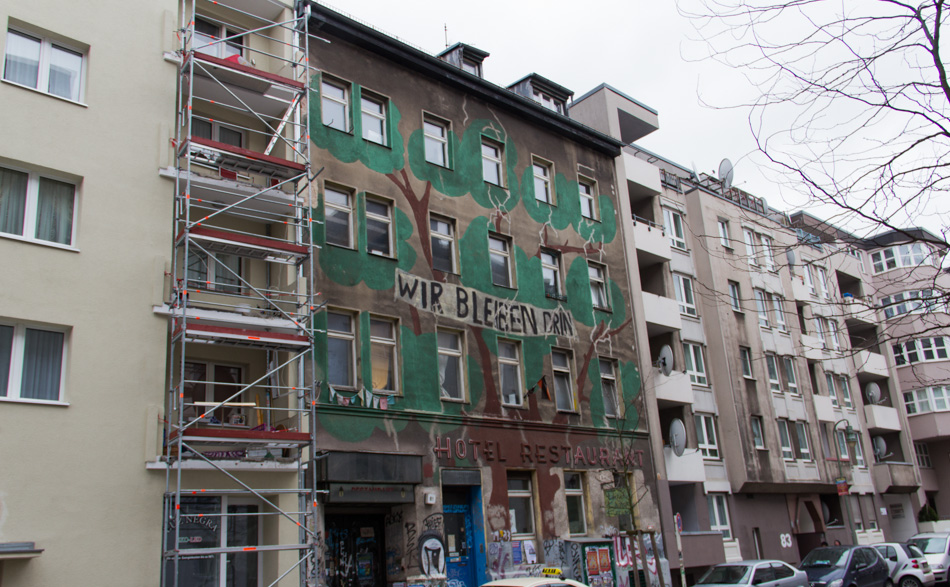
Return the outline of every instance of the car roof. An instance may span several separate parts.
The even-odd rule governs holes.
[[[744,560],[732,562],[720,563],[714,566],[724,566],[747,565],[763,563],[779,563],[790,564],[786,562],[776,559],[748,559]]]
[[[483,584],[482,587],[533,587],[542,585],[561,584],[566,584],[575,587],[588,587],[583,584],[569,579],[562,579],[553,576],[543,577],[519,577],[496,580]]]

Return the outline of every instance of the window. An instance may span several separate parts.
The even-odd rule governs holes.
[[[948,358],[947,341],[947,337],[928,337],[911,340],[904,343],[897,343],[892,346],[896,365],[901,366],[909,364],[939,360],[945,360]]]
[[[767,371],[770,389],[771,391],[781,393],[782,391],[781,382],[778,370],[777,358],[774,354],[766,353],[765,357],[766,361]]]
[[[222,402],[239,403],[244,401],[241,395],[234,396],[245,387],[243,383],[243,370],[240,366],[192,362],[185,362],[184,372],[182,407],[185,419],[189,421],[200,418],[202,423],[216,425],[220,424],[247,426],[248,419],[244,407],[230,406],[223,406],[211,411],[212,407]]]
[[[533,100],[547,109],[563,115],[564,109],[564,102],[538,90],[533,90]]]
[[[788,392],[794,394],[799,394],[797,383],[797,376],[793,358],[788,356],[782,357],[782,361],[785,378],[787,384]]]
[[[451,219],[434,215],[430,215],[430,239],[431,243],[433,267],[440,271],[452,273],[456,273],[456,258],[455,221]]]
[[[815,282],[815,271],[814,266],[810,263],[805,263],[804,268],[804,275],[805,283],[811,295],[816,295],[817,293]]]
[[[510,265],[510,250],[509,241],[505,238],[493,236],[489,236],[489,251],[492,282],[496,285],[504,287],[512,287],[513,283]]]
[[[703,457],[709,459],[719,459],[719,454],[714,416],[710,415],[695,414],[694,418],[698,447]]]
[[[571,357],[568,352],[557,350],[553,350],[551,355],[554,380],[556,410],[574,412],[573,380],[571,366]]]
[[[732,248],[730,236],[729,231],[728,221],[721,219],[717,220],[717,224],[720,242],[723,247],[730,249]]]
[[[58,402],[62,401],[65,374],[63,369],[66,356],[66,332],[17,323],[0,324],[0,398],[11,400],[20,400]]]
[[[76,197],[74,184],[28,172],[0,167],[0,233],[17,236],[29,241],[59,244],[69,246],[73,246],[76,219],[75,210]]]
[[[554,199],[551,181],[552,172],[550,164],[539,160],[535,159],[532,166],[534,179],[533,182],[535,199],[550,204],[554,204]]]
[[[241,258],[236,255],[224,253],[213,253],[209,254],[194,247],[189,247],[189,257],[187,269],[187,279],[190,287],[231,294],[240,294],[242,290],[242,267]]]
[[[932,460],[929,454],[929,448],[927,444],[922,442],[915,442],[914,447],[917,466],[923,468],[933,468]]]
[[[792,449],[788,425],[788,421],[784,419],[779,419],[777,422],[778,426],[781,450],[783,459],[788,460],[794,460],[794,453]]]
[[[615,362],[607,359],[600,359],[599,364],[605,415],[609,417],[615,417],[619,416],[619,403],[617,388]]]
[[[728,281],[729,293],[729,298],[732,309],[738,311],[742,311],[741,304],[741,295],[739,285],[738,283],[733,281]]]
[[[425,158],[427,162],[444,167],[449,167],[448,144],[448,123],[429,116],[425,116],[423,121]]]
[[[759,235],[759,241],[765,266],[768,271],[775,271],[776,267],[772,245],[772,239],[764,235]]]
[[[396,337],[396,324],[393,320],[374,317],[370,319],[371,368],[372,376],[372,390],[379,392],[398,393],[399,389],[398,382],[398,367]]]
[[[503,186],[502,161],[502,147],[496,143],[487,141],[483,141],[481,146],[482,156],[483,180],[488,183],[500,186]]]
[[[686,365],[686,370],[689,375],[691,382],[694,384],[706,386],[708,383],[705,368],[702,347],[697,344],[684,342],[683,347]]]
[[[707,495],[710,524],[710,530],[716,532],[721,532],[723,539],[727,540],[731,539],[731,531],[728,512],[728,508],[726,500],[726,494],[719,494],[711,493]]]
[[[325,227],[327,243],[347,247],[352,247],[352,194],[336,188],[325,187]]]
[[[362,136],[365,140],[382,145],[387,145],[386,112],[386,100],[363,93],[361,96],[361,110]]]
[[[823,267],[817,266],[815,267],[816,273],[816,287],[819,298],[827,300],[831,296],[828,288],[826,271]]]
[[[509,471],[507,477],[510,531],[512,535],[533,535],[535,531],[533,497],[533,486],[531,473],[526,471]]]
[[[938,259],[933,255],[928,246],[922,243],[911,243],[885,249],[871,253],[873,273],[877,274],[900,267],[912,268],[927,262],[928,257],[932,257],[931,261],[935,266],[939,266]]]
[[[590,282],[590,288],[593,307],[597,309],[609,309],[609,302],[607,293],[606,278],[606,267],[592,262],[588,262],[588,270]]]
[[[350,129],[349,120],[349,86],[341,82],[331,81],[324,79],[321,84],[321,99],[322,121],[324,125],[348,133]]]
[[[798,441],[798,453],[800,459],[808,461],[812,460],[808,437],[807,423],[799,421],[795,423],[796,430],[796,434]]]
[[[746,252],[749,264],[756,267],[758,263],[756,256],[756,252],[755,235],[751,230],[743,230],[743,235],[746,248]]]
[[[670,236],[672,246],[682,250],[686,250],[686,245],[683,219],[680,213],[668,208],[663,208],[665,224],[665,230]]]
[[[73,101],[79,101],[83,93],[84,53],[75,47],[69,47],[49,39],[13,30],[8,30],[6,40],[6,51],[3,76],[4,80],[18,84]]]
[[[766,295],[764,291],[760,289],[753,289],[758,315],[759,326],[762,328],[770,328],[770,324],[768,312],[768,308],[766,304]]]
[[[348,388],[356,388],[355,359],[355,342],[354,319],[353,315],[336,312],[327,312],[328,359],[327,368],[327,377],[330,385]]]
[[[748,378],[753,378],[752,357],[751,349],[747,347],[739,347],[741,368],[743,377]]]
[[[234,30],[202,18],[196,18],[192,45],[195,51],[223,59],[230,57],[243,55],[244,39],[240,31]]]
[[[499,340],[497,344],[498,348],[498,364],[500,379],[500,387],[503,403],[512,406],[521,406],[523,401],[522,394],[522,388],[523,384],[521,368],[520,351],[518,343],[511,341]]]
[[[465,401],[463,349],[463,340],[460,333],[440,329],[437,334],[438,354],[440,386],[440,395],[441,399]]]
[[[679,274],[673,274],[674,282],[674,286],[676,298],[679,303],[679,307],[680,313],[692,316],[696,316],[697,312],[694,299],[691,279]]]
[[[932,411],[939,412],[950,410],[950,386],[932,386],[903,393],[906,410],[908,415],[927,413]]]
[[[366,198],[366,217],[367,249],[369,253],[387,256],[393,256],[393,236],[392,207],[390,203],[372,198]]]
[[[595,184],[585,179],[578,180],[581,210],[581,214],[585,218],[597,220],[597,209],[595,197]]]
[[[784,313],[784,301],[781,296],[774,294],[769,294],[769,298],[771,303],[776,325],[780,332],[787,332],[787,325]]]
[[[764,437],[763,421],[761,416],[752,416],[751,421],[751,427],[753,440],[753,444],[756,449],[765,449],[766,447]]]
[[[941,298],[946,294],[932,289],[923,289],[903,292],[881,298],[880,304],[884,309],[885,315],[887,319],[909,313],[930,312],[946,312],[948,308]]]
[[[866,467],[866,463],[864,458],[862,441],[859,433],[857,441],[855,445],[855,464],[857,467],[864,468]]]
[[[847,444],[846,431],[837,428],[835,431],[836,440],[838,451],[838,460],[849,461],[850,457]]]
[[[582,473],[576,472],[564,472],[565,497],[568,513],[569,531],[571,535],[582,535],[586,534],[586,509],[584,503],[584,477]]]
[[[826,336],[827,332],[827,322],[825,318],[819,316],[815,316],[814,320],[816,328],[815,334],[820,341],[822,348],[827,348],[828,345]]]
[[[215,141],[236,147],[241,148],[245,147],[245,135],[244,131],[238,128],[223,124],[215,120],[199,116],[196,113],[192,118],[192,136]]]
[[[825,375],[826,380],[826,384],[833,407],[840,407],[837,388],[834,375],[830,372],[826,372]]]
[[[544,289],[546,296],[561,299],[562,292],[560,269],[560,256],[557,252],[542,250],[540,256]]]
[[[845,408],[851,409],[854,407],[851,393],[849,381],[847,376],[841,376],[839,380],[841,391],[842,402]]]

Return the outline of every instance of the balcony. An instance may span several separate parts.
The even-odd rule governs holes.
[[[807,359],[819,361],[824,359],[826,352],[824,349],[825,345],[822,339],[810,335],[802,334],[801,337],[802,353]]]
[[[908,416],[910,431],[912,436],[915,441],[920,442],[950,438],[950,412],[933,412]]]
[[[865,350],[860,350],[855,352],[852,358],[858,375],[868,375],[881,378],[885,378],[889,375],[886,361],[883,355]]]
[[[662,191],[660,173],[659,168],[629,153],[624,153],[624,166],[628,183],[634,184],[632,190],[641,195],[646,194],[659,195]]]
[[[674,299],[661,296],[647,292],[642,292],[643,307],[649,335],[653,336],[662,333],[681,330],[682,326],[678,302]]]
[[[871,404],[864,407],[867,426],[869,432],[901,431],[901,426],[898,411],[892,407]]]
[[[687,568],[696,567],[705,567],[724,562],[726,557],[723,538],[721,532],[683,532],[681,536],[684,564]]]
[[[870,305],[868,301],[864,299],[855,298],[851,296],[846,296],[843,298],[842,311],[845,319],[848,326],[872,326],[880,323],[877,309]]]
[[[813,395],[813,399],[816,415],[820,422],[833,422],[838,419],[836,414],[835,414],[833,401],[830,396]]]
[[[896,463],[887,462],[872,464],[872,473],[875,487],[877,492],[882,493],[907,493],[916,491],[919,486],[919,481],[915,474],[915,468],[913,464],[909,463]]]
[[[792,287],[792,295],[795,300],[811,301],[813,296],[808,286],[804,282],[803,278],[799,275],[793,275],[791,279]],[[799,273],[805,269],[799,268]]]
[[[666,262],[671,260],[670,240],[665,234],[663,227],[644,219],[634,216],[632,220],[633,228],[633,235],[637,253],[638,263],[644,265]]]
[[[691,382],[688,375],[679,371],[673,371],[669,376],[665,376],[657,370],[654,379],[654,387],[657,401],[681,405],[686,404],[693,404],[695,400]]]
[[[668,481],[672,484],[679,483],[701,483],[706,481],[705,471],[703,458],[701,452],[695,449],[687,449],[682,456],[676,456],[671,447],[665,446],[663,450],[667,476]]]

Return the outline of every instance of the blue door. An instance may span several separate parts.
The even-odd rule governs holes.
[[[446,545],[446,569],[448,581],[447,587],[478,587],[476,576],[477,557],[475,547],[476,541],[472,508],[470,502],[470,491],[468,487],[449,488],[445,487],[443,493],[443,517]]]

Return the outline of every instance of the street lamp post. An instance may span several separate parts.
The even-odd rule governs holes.
[[[857,545],[857,534],[852,519],[852,514],[850,506],[850,500],[844,500],[846,496],[850,497],[850,487],[843,475],[840,451],[840,446],[838,446],[837,464],[838,472],[838,478],[836,481],[836,486],[838,490],[839,499],[844,515],[852,537],[852,544]],[[838,426],[842,423],[846,423],[844,430],[849,460],[852,458],[851,455],[855,454],[855,446],[857,442],[857,436],[853,428],[847,419],[841,419],[834,424],[833,429],[836,446],[838,443],[838,435],[837,437]],[[842,482],[847,490],[842,492]]]

